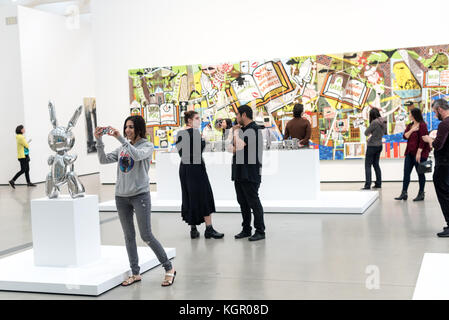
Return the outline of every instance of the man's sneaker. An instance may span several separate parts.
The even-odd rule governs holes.
[[[239,234],[235,235],[235,239],[239,239],[247,237],[250,237],[251,235],[251,233],[249,232],[241,231]]]
[[[442,232],[438,233],[437,234],[438,237],[449,237],[449,229],[448,227],[444,227]]]
[[[250,241],[256,241],[260,240],[265,239],[265,234],[263,234],[256,232],[254,235],[247,239]]]

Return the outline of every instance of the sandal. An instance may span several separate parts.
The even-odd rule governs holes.
[[[166,273],[165,276],[173,277],[172,278],[171,280],[166,280],[166,279],[162,282],[161,286],[164,287],[171,286],[174,282],[176,275],[176,271],[173,273]]]
[[[123,286],[128,286],[136,282],[140,282],[141,280],[141,279],[140,275],[133,275],[130,277],[121,284]]]

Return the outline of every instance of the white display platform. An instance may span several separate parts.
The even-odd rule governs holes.
[[[376,191],[319,191],[317,200],[285,200],[281,201],[260,199],[265,213],[327,213],[342,214],[346,213],[355,214],[363,214],[378,198],[380,194]],[[179,212],[181,207],[181,199],[173,200],[160,200],[157,193],[151,193],[152,201],[152,211],[157,212]],[[215,200],[216,212],[240,212],[240,208],[236,200]],[[116,211],[115,199],[98,204],[100,211]]]
[[[259,196],[265,212],[270,213],[342,213],[363,214],[378,198],[380,194],[376,191],[320,191],[320,165],[318,149],[303,149],[299,150],[275,150],[263,151],[262,182],[259,191]],[[152,201],[152,211],[159,212],[179,212],[181,208],[181,189],[179,175],[180,156],[176,153],[168,153],[158,152],[156,168],[157,178],[157,192],[151,193]],[[240,208],[237,202],[234,183],[231,179],[232,154],[227,152],[205,152],[203,156],[206,164],[206,168],[214,196],[216,212],[240,212]],[[99,211],[116,211],[115,200],[100,203]]]
[[[449,268],[449,254],[435,253],[425,253],[423,258],[413,297],[413,300],[449,300],[449,276],[448,272]],[[442,239],[443,242],[448,240]]]
[[[86,295],[97,296],[121,284],[131,273],[126,248],[123,246],[101,246],[101,255],[100,259],[93,263],[82,266],[69,268],[53,267],[39,267],[34,265],[33,256],[33,249],[27,250],[23,252],[0,259],[0,290],[66,294],[79,295]],[[142,273],[159,265],[160,264],[153,252],[149,247],[138,247],[139,263]],[[165,248],[169,260],[177,255],[175,248]],[[161,274],[161,280],[162,282],[164,272],[162,269]]]
[[[320,190],[319,159],[319,149],[304,149],[302,150],[271,150],[263,152],[262,163],[262,182],[259,191],[260,199],[269,200],[311,200],[316,199]],[[234,200],[236,196],[234,183],[231,179],[232,152],[204,152],[203,155],[209,180],[212,188],[215,200]],[[156,173],[158,200],[176,200],[181,199],[181,189],[179,175],[180,158],[178,153],[157,152],[156,157]]]
[[[55,199],[44,198],[31,200],[32,233],[34,254],[34,261],[37,266],[55,266],[59,267],[78,266],[94,262],[100,258],[100,248],[101,244],[100,235],[100,221],[98,209],[98,195],[87,195],[81,198],[73,199],[68,195],[62,195]]]

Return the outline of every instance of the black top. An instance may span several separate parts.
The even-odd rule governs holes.
[[[204,149],[206,144],[200,133],[198,129],[188,128],[190,129],[180,130],[177,135],[176,147],[181,158],[181,164],[187,164],[185,165],[194,164],[204,164],[204,161],[202,157],[202,153]]]
[[[442,121],[440,123],[438,127],[437,135],[432,145],[434,149],[435,163],[437,165],[449,165],[449,141],[448,137],[449,131],[449,116]]]
[[[253,121],[239,131],[239,136],[246,144],[242,150],[237,150],[233,156],[232,171],[232,181],[246,181],[260,183],[261,181],[262,158],[263,150],[263,141],[262,132],[257,124]]]

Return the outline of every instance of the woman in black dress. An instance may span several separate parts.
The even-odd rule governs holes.
[[[204,222],[206,223],[205,237],[218,239],[223,238],[224,234],[220,233],[213,229],[211,218],[211,213],[215,211],[215,207],[213,195],[202,154],[205,146],[205,141],[201,137],[199,130],[200,124],[200,118],[198,113],[194,111],[187,111],[184,115],[186,127],[178,132],[176,146],[181,159],[179,172],[182,192],[182,206],[181,211],[183,220],[191,226],[191,230],[190,234],[192,239],[199,237],[199,233],[196,226]]]

